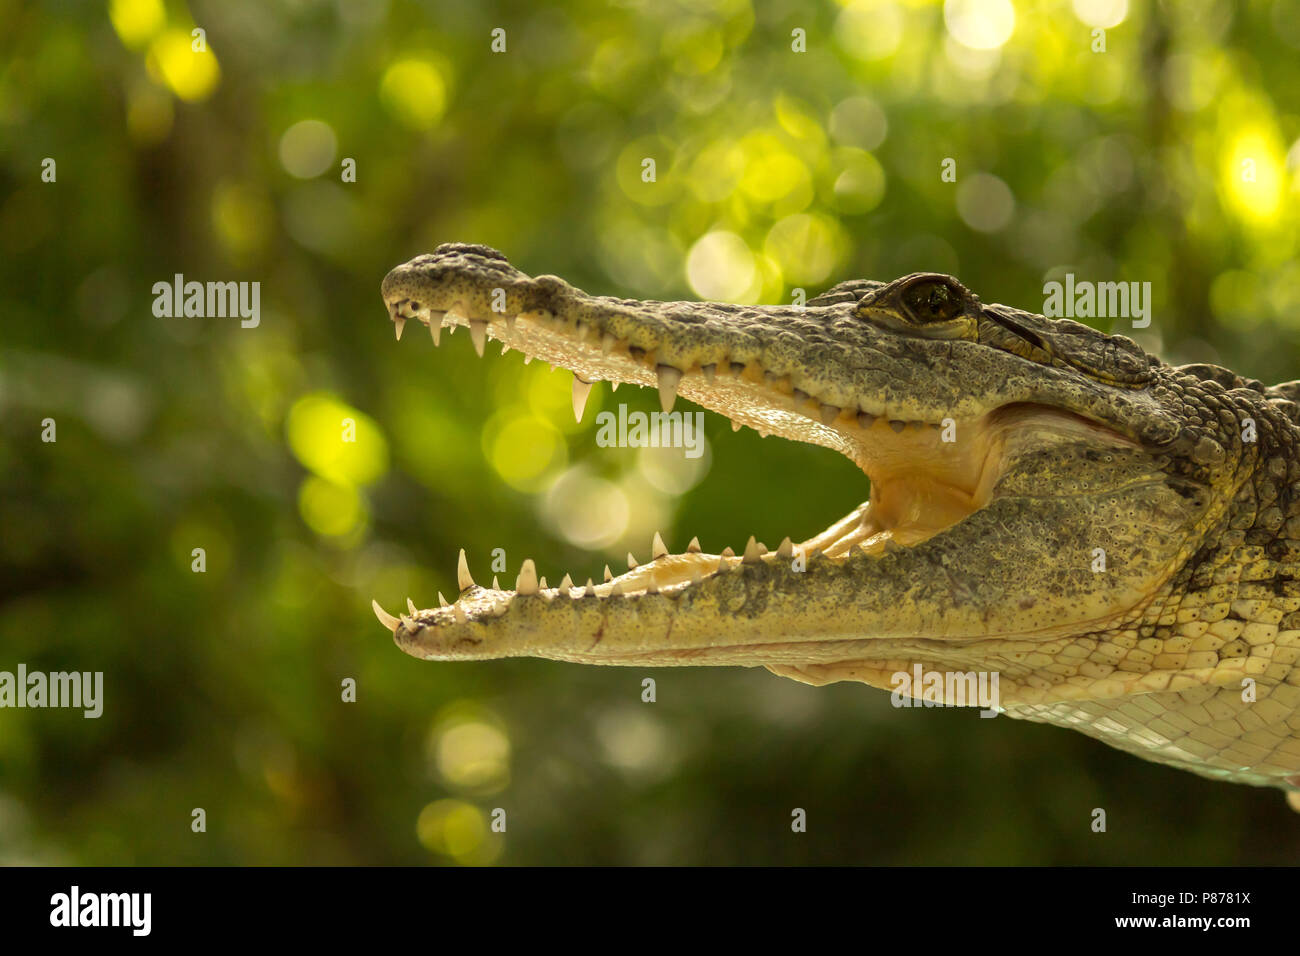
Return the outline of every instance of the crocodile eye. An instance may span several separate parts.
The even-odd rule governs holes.
[[[941,280],[935,279],[917,283],[903,293],[902,302],[914,319],[920,324],[948,321],[958,315],[964,308],[964,296],[950,284]]]

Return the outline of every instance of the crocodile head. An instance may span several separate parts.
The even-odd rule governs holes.
[[[1263,506],[1243,518],[1241,491],[1289,418],[1260,385],[1207,366],[1171,368],[1124,337],[982,301],[949,275],[913,274],[891,282],[845,281],[802,306],[640,301],[588,295],[553,276],[529,277],[485,245],[447,244],[392,270],[381,289],[398,336],[411,318],[428,327],[436,345],[442,330],[466,326],[480,356],[487,338],[573,372],[575,411],[598,380],[657,388],[666,413],[679,396],[768,434],[835,449],[859,465],[870,483],[870,499],[818,534],[799,528],[774,551],[751,539],[741,554],[667,550],[656,534],[652,560],[600,583],[548,585],[526,560],[511,590],[474,584],[462,553],[456,602],[395,617],[374,606],[404,652],[429,660],[470,660],[519,656],[619,665],[758,665],[810,684],[851,679],[890,689],[897,673],[995,671],[1005,713],[1073,725],[1097,735],[1103,715],[1115,719],[1118,698],[1237,684],[1248,661],[1212,632],[1237,594],[1214,586],[1240,575],[1252,557],[1207,543],[1217,534],[1243,546]],[[1119,740],[1169,763],[1201,761],[1169,733],[1141,744]]]

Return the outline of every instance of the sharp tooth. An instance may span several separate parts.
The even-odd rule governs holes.
[[[731,362],[729,365],[730,370],[733,375],[742,375],[746,367],[746,363],[736,362]]]
[[[660,364],[656,368],[658,379],[658,386],[662,410],[666,413],[671,411],[675,402],[677,387],[682,377],[682,371],[672,366]]]
[[[406,628],[408,632],[414,633],[418,629],[413,619],[406,615],[400,615],[400,623]]]
[[[408,597],[407,604],[409,613],[413,618],[417,613],[417,609],[412,599]]]
[[[611,380],[611,391],[616,392],[619,386],[620,382],[616,380]]]
[[[495,591],[499,591],[500,589],[498,581],[498,578],[495,574],[492,581],[492,589]]]
[[[479,357],[483,357],[486,340],[486,335],[488,326],[488,322],[483,320],[470,320],[469,325],[470,333],[474,348]]]
[[[442,593],[438,592],[439,607],[445,607],[449,606],[449,605]]]
[[[378,604],[376,600],[372,600],[372,609],[380,623],[393,632],[395,632],[400,622],[397,618],[389,614]]]
[[[725,556],[720,556],[718,565],[714,573],[722,573],[728,569],[728,563]]]
[[[399,342],[407,320],[403,317],[394,317],[395,335],[396,338]]]
[[[573,585],[570,575],[566,572],[560,584],[560,588],[563,592],[567,592],[572,589]]]
[[[743,556],[743,563],[754,564],[759,563],[759,558],[762,553],[756,541],[754,536],[750,535]]]
[[[604,582],[606,583],[610,582],[614,578],[609,567],[607,563],[604,568]]]
[[[778,548],[777,553],[778,557],[785,559],[793,557],[793,546],[790,538],[787,535],[782,541]]]
[[[584,596],[588,597],[595,596],[596,593],[594,584],[591,578],[588,578],[585,587]]]
[[[657,584],[653,577],[652,577],[646,588],[646,593],[651,594],[657,594],[660,592]]]
[[[627,557],[628,564],[629,570],[634,569],[638,567],[638,563],[631,552],[628,552]]]
[[[690,553],[700,553],[701,549],[698,539],[698,537],[693,537],[688,545],[687,550]]]
[[[617,341],[616,337],[612,334],[607,332],[602,335],[601,342],[601,351],[603,355],[607,355],[612,351]]]
[[[587,400],[593,386],[591,382],[586,382],[575,375],[573,379],[572,394],[572,405],[576,420],[581,423]]]
[[[857,416],[858,423],[861,428],[866,429],[871,428],[876,422],[877,416],[871,414],[866,412],[860,411]]]
[[[707,382],[711,383],[714,382],[716,376],[717,368],[716,364],[701,365],[701,371]]]
[[[823,405],[821,410],[820,417],[823,424],[829,426],[838,418],[841,408],[833,405]]]
[[[897,433],[901,433],[906,428],[906,422],[897,420],[889,420],[889,427]]]
[[[523,361],[526,366],[531,363],[533,357],[529,354],[525,353]]]
[[[508,343],[502,341],[502,346],[501,350],[500,355],[504,356],[510,351],[510,347]]]
[[[465,550],[461,548],[458,558],[458,584],[459,588],[462,592],[474,586],[475,583],[468,569],[466,554]]]
[[[545,576],[542,576],[539,581],[539,586],[540,590],[544,591],[548,589],[547,581]]]
[[[742,426],[738,421],[732,420],[731,425],[733,432],[738,432]]]
[[[624,583],[619,579],[618,581],[613,582],[610,592],[610,596],[615,596],[624,594]]]
[[[698,567],[692,566],[690,570],[690,584],[698,584],[702,582],[702,576]]]
[[[519,595],[528,595],[537,594],[538,584],[534,562],[530,559],[526,559],[523,563],[517,578],[515,590]]]
[[[735,552],[730,546],[724,548],[720,555],[730,558],[735,556]]]
[[[429,329],[433,343],[437,348],[440,344],[441,322],[440,318],[435,318],[431,316],[429,324]]]
[[[652,542],[652,560],[655,560],[668,554],[668,550],[665,545],[659,532],[656,530]]]

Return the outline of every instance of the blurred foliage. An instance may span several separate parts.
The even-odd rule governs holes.
[[[1062,274],[1152,282],[1156,319],[1140,340],[1172,361],[1218,361],[1264,381],[1296,378],[1300,325],[1300,10],[1294,0],[1139,2],[677,0],[541,5],[514,0],[0,1],[0,669],[103,670],[105,712],[0,711],[0,862],[109,863],[1241,863],[1294,861],[1300,830],[1279,793],[1217,784],[1130,758],[1071,732],[957,710],[892,710],[885,694],[852,684],[813,689],[757,671],[603,669],[530,661],[435,666],[398,653],[368,609],[455,592],[455,550],[465,545],[480,581],[499,547],[512,575],[527,555],[552,577],[595,575],[661,528],[674,548],[698,534],[707,548],[814,533],[867,496],[863,476],[833,453],[742,433],[707,415],[708,454],[695,464],[594,445],[594,411],[609,393],[599,386],[580,426],[569,412],[568,377],[510,355],[477,360],[463,334],[434,352],[419,335],[395,344],[377,287],[389,268],[446,240],[491,243],[528,273],[555,272],[594,293],[779,302],[850,277],[891,278],[917,269],[952,272],[987,300],[1038,308],[1044,281]],[[180,273],[188,279],[260,281],[262,321],[155,317],[152,287]],[[809,833],[790,833],[790,808],[808,810]],[[1110,833],[1090,832],[1091,808],[1108,809]],[[658,678],[658,704],[638,699],[647,672]],[[357,442],[339,447],[340,419],[354,420]],[[207,833],[190,832],[192,808],[207,810]],[[495,807],[508,811],[507,834],[489,831]],[[44,418],[57,421],[57,443],[39,440]],[[656,159],[657,182],[640,181],[643,158]],[[357,680],[357,703],[341,702],[343,679]],[[943,159],[956,160],[957,182],[940,180]],[[618,396],[652,410],[653,394]]]

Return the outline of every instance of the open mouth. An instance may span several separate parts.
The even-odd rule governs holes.
[[[671,553],[656,533],[650,559],[615,577],[607,567],[603,581],[578,584],[566,573],[557,587],[538,576],[532,560],[524,562],[512,589],[478,587],[470,577],[462,554],[460,578],[462,597],[455,607],[502,614],[514,595],[539,594],[547,600],[674,592],[745,563],[809,561],[822,557],[838,564],[858,554],[874,557],[927,540],[987,505],[1001,471],[1007,434],[1037,419],[1062,417],[1047,409],[1028,405],[1006,406],[970,420],[914,420],[867,396],[850,408],[826,403],[755,361],[727,356],[684,369],[659,361],[653,348],[642,348],[616,334],[541,310],[510,315],[475,312],[464,302],[440,311],[408,298],[387,302],[398,339],[409,320],[427,326],[435,343],[465,327],[481,357],[489,339],[502,342],[502,354],[512,349],[573,372],[573,408],[580,421],[589,391],[599,382],[634,384],[657,389],[664,412],[671,412],[679,395],[730,418],[735,429],[747,424],[761,433],[833,448],[859,465],[871,483],[871,498],[820,533],[796,543],[787,536],[774,550],[751,537],[740,555],[728,548],[717,554],[703,552],[695,538],[683,553]],[[398,620],[375,606],[381,620],[392,629]],[[413,622],[424,613],[411,607]]]

